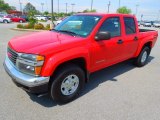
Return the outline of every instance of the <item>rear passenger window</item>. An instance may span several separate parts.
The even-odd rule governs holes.
[[[109,18],[105,21],[104,22],[100,28],[99,31],[106,31],[110,32],[111,36],[112,37],[116,37],[121,35],[120,25],[120,21],[119,17],[115,17],[113,18]]]
[[[129,34],[127,35],[132,34],[136,33],[136,27],[135,23],[134,18],[126,17],[124,17],[125,28],[126,34]]]

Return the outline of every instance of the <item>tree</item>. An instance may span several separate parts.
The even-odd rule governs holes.
[[[128,9],[128,8],[124,6],[122,7],[118,9],[117,8],[117,13],[127,14],[131,14],[132,13],[131,9]]]
[[[4,0],[0,0],[0,11],[15,10],[16,8],[14,6],[10,6],[9,4],[4,2]]]
[[[35,7],[35,5],[34,7],[31,3],[27,3],[25,7],[24,8],[24,12],[28,12],[27,13],[31,11],[37,11]]]
[[[48,15],[49,13],[50,12],[46,11],[45,10],[44,15]]]
[[[91,10],[87,9],[86,9],[82,12],[86,13],[91,12],[96,12],[96,9]]]

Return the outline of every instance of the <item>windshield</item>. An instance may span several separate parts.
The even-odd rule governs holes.
[[[68,34],[71,33],[75,33],[73,34],[79,36],[83,37],[87,37],[91,32],[95,26],[101,18],[101,16],[84,15],[83,15],[73,15],[75,16],[71,16],[67,18],[58,25],[56,26],[54,30],[60,32],[64,32]]]

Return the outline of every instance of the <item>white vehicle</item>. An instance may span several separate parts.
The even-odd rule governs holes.
[[[3,23],[8,23],[12,22],[10,18],[6,18],[2,15],[0,15],[0,22]]]
[[[152,26],[151,22],[144,22],[143,26],[146,27],[151,27]]]
[[[35,15],[35,18],[38,20],[42,20],[47,21],[47,17],[39,15]]]
[[[153,27],[155,27],[159,28],[160,26],[160,22],[155,22],[154,24],[153,22]]]

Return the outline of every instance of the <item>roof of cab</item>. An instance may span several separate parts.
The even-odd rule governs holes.
[[[133,17],[135,16],[130,14],[126,14],[114,13],[79,13],[75,15],[88,15],[101,16],[128,16]]]

